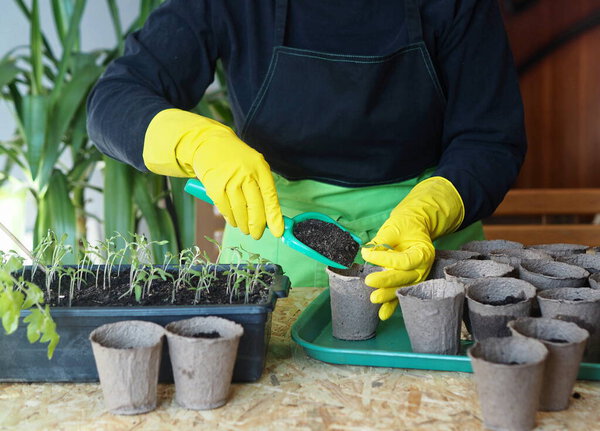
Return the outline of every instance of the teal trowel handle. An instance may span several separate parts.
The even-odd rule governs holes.
[[[337,226],[351,235],[355,241],[361,244],[360,238],[346,229],[331,218],[325,214],[314,212],[307,212],[298,215],[293,218],[283,216],[284,224],[284,233],[281,238],[284,243],[291,248],[296,250],[307,256],[324,264],[335,268],[346,269],[347,267],[329,259],[300,241],[294,236],[293,231],[294,224],[308,219],[316,219],[331,223]],[[198,179],[189,179],[183,189],[188,193],[210,204],[214,205],[213,201],[207,194],[204,186]]]

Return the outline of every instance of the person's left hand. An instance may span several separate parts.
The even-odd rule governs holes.
[[[433,177],[420,183],[397,205],[371,242],[361,250],[362,258],[368,262],[385,268],[385,270],[369,274],[364,282],[368,285],[377,289],[371,293],[371,302],[384,304],[379,309],[379,319],[385,320],[391,317],[398,304],[396,290],[400,287],[418,283],[426,279],[435,258],[435,250],[432,240],[440,236],[453,231],[461,224],[464,216],[464,209],[460,195],[449,181],[441,177]]]

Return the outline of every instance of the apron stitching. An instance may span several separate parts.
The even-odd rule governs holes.
[[[344,58],[361,60],[359,59],[384,61],[405,52],[421,48],[421,42],[409,44],[389,54],[381,55],[364,55],[340,54],[325,52],[289,47],[285,46],[277,48],[279,52],[286,53],[292,55],[311,54],[320,58],[332,57],[337,61]]]
[[[268,73],[263,83],[259,92],[259,96],[255,101],[250,110],[246,121],[242,130],[241,136],[242,140],[243,140],[248,128],[257,112],[260,108],[262,104],[262,101],[268,91],[268,89],[275,73],[274,73],[278,62],[279,56],[279,52],[277,48],[275,48],[269,69]]]
[[[366,60],[360,61],[351,59],[335,58],[327,58],[322,56],[312,55],[297,53],[287,52],[288,55],[300,57],[311,58],[328,61],[361,64],[380,64],[392,59],[394,56],[406,53],[411,51],[420,50],[419,48],[411,48],[401,52],[395,53],[394,55],[378,60],[372,60],[370,61]]]
[[[431,70],[430,63],[430,56],[429,61],[422,49],[419,49],[429,75],[435,87],[443,105],[446,106],[446,98],[440,86],[438,77],[435,72]]]

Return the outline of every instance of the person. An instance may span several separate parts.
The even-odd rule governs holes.
[[[374,288],[371,301],[381,303],[380,318],[389,318],[397,305],[394,289],[426,279],[437,248],[456,248],[468,240],[483,239],[480,219],[492,213],[516,178],[526,151],[522,104],[514,65],[496,0],[252,0],[170,0],[153,12],[142,29],[127,38],[125,53],[108,67],[88,98],[88,134],[102,152],[142,170],[175,177],[198,177],[227,222],[222,246],[240,245],[282,265],[295,286],[326,286],[324,266],[286,247],[277,239],[283,232],[282,213],[291,216],[307,211],[324,212],[374,246],[361,249],[362,258],[385,269],[369,275],[365,282]],[[197,105],[213,78],[217,60],[223,63],[237,132],[217,122],[190,112]]]

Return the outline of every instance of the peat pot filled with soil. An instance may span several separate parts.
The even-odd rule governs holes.
[[[580,267],[586,270],[591,274],[600,272],[600,254],[576,254],[574,255],[559,257],[558,256],[557,260],[566,263]]]
[[[589,362],[600,362],[600,290],[588,288],[558,288],[538,292],[537,298],[541,311],[543,317],[552,318],[573,322],[582,328],[588,331],[590,336],[584,356],[584,361]]]
[[[157,404],[157,388],[159,368],[161,358],[164,334],[164,328],[153,323],[140,321],[124,321],[115,323],[103,325],[93,331],[89,338],[92,344],[93,352],[100,379],[106,407],[111,413],[127,415],[144,413],[155,409]]]
[[[467,287],[466,295],[468,303],[469,317],[473,338],[478,341],[490,337],[506,337],[511,335],[506,323],[516,318],[529,316],[536,291],[535,287],[526,281],[507,277],[490,277],[476,280]]]
[[[528,259],[549,260],[553,260],[553,257],[541,250],[527,249],[519,249],[516,248],[512,249],[501,249],[493,251],[489,255],[490,259],[497,262],[508,264],[518,269],[522,261]]]
[[[513,277],[517,274],[515,268],[509,265],[489,260],[463,260],[449,266],[444,269],[446,280],[460,281],[466,284],[470,283],[473,279],[489,277]]]
[[[332,327],[333,337],[343,340],[364,340],[374,337],[379,322],[378,313],[381,304],[372,304],[369,298],[374,289],[365,284],[365,279],[367,275],[382,268],[371,265],[363,265],[355,264],[347,270],[328,267],[327,272],[329,278]]]
[[[166,327],[166,332],[170,356],[173,369],[176,393],[175,398],[178,404],[185,408],[197,410],[205,410],[217,408],[225,404],[228,398],[233,369],[240,338],[243,333],[243,326],[223,318],[209,316],[207,317],[197,317],[170,323]]]
[[[348,268],[354,261],[359,249],[360,245],[352,236],[351,234],[332,223],[316,219],[307,219],[302,221],[295,223],[293,227],[293,234],[298,240],[327,258]]]
[[[428,275],[428,279],[438,279],[445,278],[444,268],[462,260],[478,259],[482,259],[485,257],[479,253],[465,250],[436,250],[435,259]]]
[[[556,258],[558,257],[586,253],[589,247],[585,245],[578,244],[558,243],[554,243],[550,244],[540,244],[528,246],[527,248],[536,249],[541,250],[551,255]]]
[[[540,402],[540,409],[544,411],[555,411],[567,409],[583,355],[586,343],[589,337],[589,333],[574,323],[556,319],[524,317],[508,323],[509,327],[514,336],[534,338],[543,343],[549,352],[545,367],[542,392]]]
[[[520,278],[527,281],[532,284],[539,290],[551,289],[561,287],[580,287],[587,286],[589,274],[589,272],[580,267],[561,262],[542,260],[523,260],[519,269]]]
[[[87,339],[93,329],[104,324],[127,320],[141,320],[153,322],[164,327],[169,322],[199,316],[213,315],[229,319],[243,325],[244,334],[240,341],[233,379],[238,382],[256,381],[263,371],[270,332],[271,315],[278,297],[287,296],[289,281],[279,266],[256,261],[242,264],[226,265],[193,264],[195,258],[178,265],[118,265],[118,259],[113,265],[67,266],[54,268],[56,272],[51,279],[38,267],[34,274],[30,266],[22,270],[23,277],[34,282],[46,294],[60,339],[52,360],[47,359],[45,345],[28,343],[25,324],[9,337],[0,333],[0,381],[51,382],[89,382],[99,380]],[[160,371],[160,382],[173,382],[168,350],[164,349]],[[23,310],[20,317],[25,318],[29,312]]]

